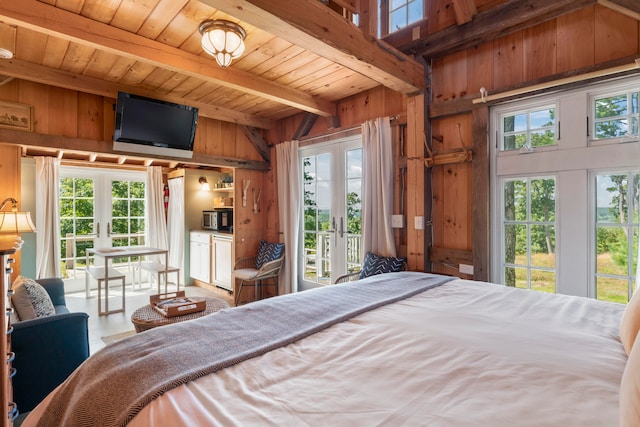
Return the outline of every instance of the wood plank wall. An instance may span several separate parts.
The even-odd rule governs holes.
[[[47,135],[54,135],[102,141],[110,147],[113,140],[115,100],[96,95],[16,79],[7,84],[0,86],[0,100],[22,103],[33,107],[34,132]],[[247,138],[236,125],[204,117],[199,117],[194,146],[194,153],[212,154],[250,160],[263,161],[261,157]],[[6,142],[19,143],[19,141],[1,141]]]
[[[527,85],[545,77],[640,54],[640,30],[638,21],[601,6],[595,5],[536,26],[495,40],[464,51],[433,60],[433,105],[446,112],[448,105],[460,104],[460,100],[479,97],[480,88],[485,87],[490,95],[515,85]],[[488,188],[474,188],[473,184],[477,182],[471,163],[434,167],[433,174],[434,239],[432,246],[474,252],[474,262],[476,270],[476,279],[489,279],[488,235],[489,215],[483,210],[488,206],[473,206],[475,192],[481,192],[483,198],[488,198]],[[482,155],[487,156],[486,141],[477,138],[486,138],[487,121],[489,117],[485,112],[472,114],[470,106],[467,111],[432,119],[435,151],[451,149],[458,146],[460,138]],[[445,0],[438,0],[430,3],[438,19],[429,21],[429,33],[455,24],[452,14],[444,11]],[[457,269],[449,267],[447,261],[433,264],[433,271],[457,275]],[[474,162],[483,162],[485,179],[488,179],[488,159],[476,157],[474,152]],[[485,219],[474,224],[474,209],[479,209],[475,216]],[[476,177],[482,177],[482,171],[475,171]],[[474,127],[479,130],[474,139]]]

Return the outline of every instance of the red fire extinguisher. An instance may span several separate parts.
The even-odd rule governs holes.
[[[168,209],[169,197],[169,189],[168,184],[165,184],[164,187],[164,208],[167,209]]]

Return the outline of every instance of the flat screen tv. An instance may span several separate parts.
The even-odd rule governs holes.
[[[198,116],[198,108],[154,99],[122,92],[119,92],[116,105],[115,118],[114,144],[113,149],[117,151],[130,152],[162,156],[188,158],[193,157],[193,148]]]

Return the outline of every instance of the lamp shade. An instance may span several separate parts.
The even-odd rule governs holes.
[[[9,234],[16,235],[25,232],[35,232],[36,230],[34,225],[31,219],[30,212],[24,212],[13,211],[9,212],[0,212],[0,234]]]
[[[221,67],[225,67],[229,66],[232,60],[242,55],[245,49],[244,40],[246,37],[246,32],[242,27],[232,22],[224,20],[207,20],[200,25],[199,30],[202,35],[201,45],[204,51],[213,56]]]

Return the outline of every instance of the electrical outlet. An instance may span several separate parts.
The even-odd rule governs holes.
[[[425,227],[425,220],[424,216],[416,216],[414,219],[414,228],[417,230],[423,230]]]
[[[404,228],[405,226],[404,215],[392,215],[392,228]]]
[[[459,272],[463,274],[472,275],[474,274],[474,269],[473,265],[461,264],[459,264]]]

